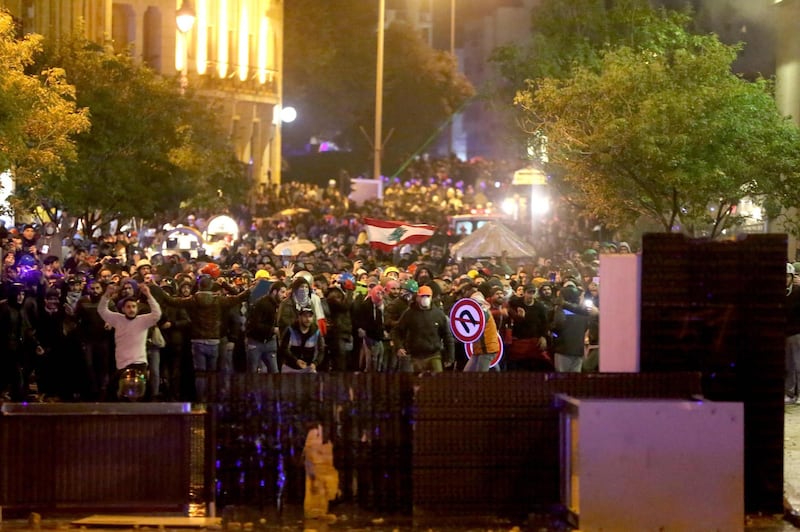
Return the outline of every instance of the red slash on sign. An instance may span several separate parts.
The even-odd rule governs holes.
[[[450,328],[455,338],[464,343],[471,343],[480,338],[483,333],[485,326],[485,315],[479,303],[471,298],[465,298],[456,302],[453,306],[450,312]]]

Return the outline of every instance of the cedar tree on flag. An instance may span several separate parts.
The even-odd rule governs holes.
[[[404,222],[394,221],[388,221],[369,218],[365,218],[364,221],[366,225],[367,237],[371,247],[380,249],[388,252],[398,245],[413,244],[420,244],[432,237],[436,230],[435,226],[423,224],[409,224]]]

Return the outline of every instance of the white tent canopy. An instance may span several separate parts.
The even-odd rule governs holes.
[[[484,225],[468,236],[459,241],[451,247],[451,254],[458,259],[467,258],[478,258],[501,257],[505,251],[507,257],[511,259],[528,258],[534,257],[536,253],[532,245],[519,238],[511,229],[499,222],[491,222]]]

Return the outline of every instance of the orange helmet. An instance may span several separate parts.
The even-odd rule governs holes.
[[[221,271],[218,265],[214,263],[209,263],[200,270],[200,274],[208,275],[215,279],[221,275]]]

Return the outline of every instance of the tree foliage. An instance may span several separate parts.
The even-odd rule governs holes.
[[[544,55],[516,99],[524,132],[545,151],[549,167],[587,211],[612,226],[628,225],[641,217],[656,221],[664,231],[681,230],[697,235],[714,236],[740,221],[736,208],[743,196],[761,197],[797,188],[797,164],[800,160],[800,137],[796,127],[778,113],[770,84],[762,79],[752,84],[732,74],[730,67],[741,47],[724,45],[713,35],[694,35],[686,29],[689,21],[684,15],[662,10],[633,10],[627,20],[619,7],[634,0],[617,2],[607,11],[602,2],[587,2],[599,7],[586,18],[567,22],[548,37],[540,34],[541,50],[557,50],[557,45],[570,41],[564,33],[574,32],[574,46],[562,55]],[[609,37],[612,28],[620,34],[614,40]]]
[[[163,213],[174,212],[183,204],[199,198],[203,201],[220,196],[219,190],[235,190],[239,197],[226,199],[238,201],[243,194],[241,168],[235,164],[232,150],[216,123],[211,109],[203,102],[179,96],[173,83],[160,77],[147,67],[136,64],[128,54],[115,55],[82,37],[76,37],[50,44],[39,60],[42,66],[58,65],[74,85],[78,105],[91,112],[91,129],[76,136],[77,157],[67,163],[63,174],[47,173],[39,180],[18,188],[15,200],[29,209],[44,205],[51,212],[62,209],[81,219],[89,230],[115,219],[144,218],[151,219]]]
[[[287,142],[305,142],[312,136],[335,140],[340,146],[363,154],[365,163],[371,155],[375,107],[377,3],[348,4],[310,0],[293,0],[285,8],[285,67],[284,100],[299,109],[298,121],[283,129]],[[386,174],[390,172],[425,144],[424,141],[475,92],[468,80],[457,72],[457,66],[449,53],[433,50],[422,39],[419,34],[405,24],[397,21],[385,31],[383,119],[382,127],[385,139],[392,133],[385,146],[384,158]]]
[[[44,172],[56,176],[64,174],[65,162],[74,160],[77,154],[73,135],[86,130],[89,125],[87,110],[76,105],[74,87],[66,82],[63,70],[55,67],[38,70],[34,74],[25,71],[33,63],[35,55],[42,49],[42,40],[39,36],[29,35],[21,39],[16,38],[12,16],[0,10],[0,171],[11,170],[20,185],[35,182]]]

